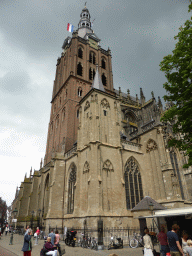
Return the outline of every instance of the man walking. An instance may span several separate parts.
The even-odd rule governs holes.
[[[54,234],[52,229],[50,234],[49,232],[48,238],[49,237],[51,237],[51,243],[54,247],[55,239],[55,232]]]
[[[171,256],[178,256],[182,255],[184,256],[184,254],[179,242],[179,239],[177,233],[179,229],[179,226],[176,224],[175,224],[172,226],[172,230],[167,232],[167,237],[170,250]]]
[[[167,240],[167,236],[165,232],[165,228],[162,226],[161,225],[161,229],[157,236],[158,239],[160,243],[161,247],[161,252],[162,256],[166,256],[166,253],[170,251],[169,248]]]

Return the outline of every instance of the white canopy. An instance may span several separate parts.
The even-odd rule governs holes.
[[[137,218],[148,218],[165,217],[173,216],[186,215],[192,215],[192,207],[185,207],[183,208],[168,209],[155,211],[153,215],[147,216],[140,216]]]

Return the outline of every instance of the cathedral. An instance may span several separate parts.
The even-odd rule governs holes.
[[[97,228],[98,220],[102,220],[104,227],[118,227],[122,226],[136,227],[140,225],[136,216],[142,216],[142,211],[137,211],[137,205],[143,200],[148,197],[152,198],[161,208],[175,208],[191,206],[192,200],[192,169],[182,169],[183,165],[186,161],[186,156],[175,148],[168,148],[168,141],[173,135],[171,125],[160,122],[164,110],[159,96],[157,101],[152,91],[150,100],[146,100],[142,88],[140,88],[140,95],[131,96],[129,89],[125,93],[113,87],[112,57],[110,49],[106,50],[101,47],[99,38],[92,30],[89,11],[85,6],[80,15],[80,19],[77,30],[72,33],[72,37],[67,37],[63,42],[61,57],[57,58],[56,73],[53,88],[50,118],[47,138],[46,153],[39,170],[30,171],[30,177],[26,176],[17,191],[11,209],[17,209],[17,226],[25,226],[31,222],[31,218],[42,226],[46,231],[51,227],[81,227],[85,225]]]

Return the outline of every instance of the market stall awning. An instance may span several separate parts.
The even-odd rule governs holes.
[[[190,215],[188,216],[192,215],[192,207],[185,207],[183,208],[167,209],[163,210],[159,210],[154,212],[153,215],[145,216],[140,216],[136,218],[149,218],[166,217],[176,216],[187,215],[185,216]]]

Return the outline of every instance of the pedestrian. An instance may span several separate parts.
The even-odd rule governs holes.
[[[151,238],[149,235],[149,229],[147,228],[145,228],[144,232],[145,234],[143,238],[144,246],[144,256],[153,256],[153,246]]]
[[[57,250],[55,245],[53,246],[51,242],[51,237],[49,237],[48,236],[47,241],[44,246],[45,248],[48,252],[45,253],[45,255],[48,255],[57,256]]]
[[[36,237],[35,241],[35,245],[38,245],[38,241],[40,233],[39,227],[38,226],[34,235]]]
[[[59,245],[60,238],[60,234],[59,236],[58,230],[56,230],[55,235],[55,245],[57,248],[60,256],[62,256],[61,252],[60,243]]]
[[[24,242],[22,250],[23,252],[23,256],[31,256],[32,246],[31,238],[32,232],[32,230],[30,229],[28,229],[28,233],[24,236]]]
[[[5,230],[5,234],[6,236],[9,230],[8,225],[7,224]]]
[[[188,247],[187,241],[188,239],[188,235],[187,231],[183,230],[182,235],[182,240],[181,238],[182,242],[182,249],[185,256],[187,256],[186,247]]]
[[[188,247],[186,247],[187,256],[192,256],[192,240],[188,240],[187,243]]]
[[[175,223],[172,227],[172,230],[167,232],[168,245],[169,245],[171,256],[180,256],[180,253],[184,256],[184,255],[183,251],[179,242],[179,239],[177,233],[179,230],[179,226],[176,224]]]
[[[167,240],[167,235],[166,235],[164,226],[161,226],[160,231],[157,236],[159,243],[160,241],[161,248],[160,253],[161,251],[162,256],[166,256],[166,253],[169,252],[170,252]]]
[[[55,232],[54,234],[53,230],[50,231],[52,232],[48,234],[48,237],[51,237],[51,242],[54,247],[55,239]]]

